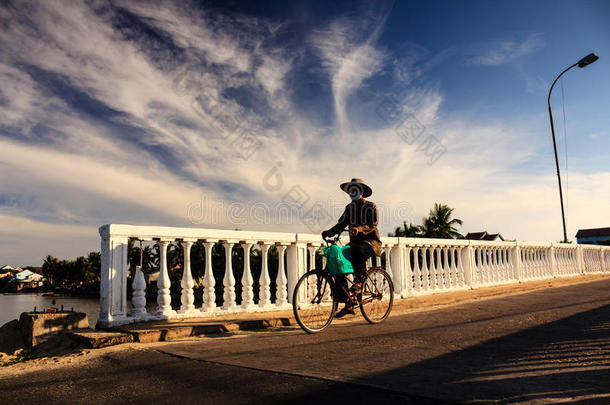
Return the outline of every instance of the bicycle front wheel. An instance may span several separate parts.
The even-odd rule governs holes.
[[[360,308],[363,316],[369,323],[379,323],[387,318],[392,308],[393,303],[394,291],[393,283],[388,273],[380,267],[374,267],[368,270],[365,280],[363,284]]]
[[[299,280],[295,288],[293,295],[293,310],[295,318],[300,327],[308,333],[319,333],[331,324],[338,305],[335,299],[334,285],[329,274],[321,270],[311,270],[302,276]]]

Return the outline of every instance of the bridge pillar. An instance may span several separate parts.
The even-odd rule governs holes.
[[[292,303],[292,299],[295,287],[299,279],[307,270],[307,243],[301,243],[297,242],[289,245],[286,250],[287,268],[287,276],[288,302]]]
[[[406,272],[406,268],[404,254],[404,245],[399,243],[392,248],[390,256],[392,275],[393,282],[394,286],[395,296],[400,297],[406,297],[406,291],[403,291],[403,280]]]
[[[111,236],[109,230],[109,226],[100,227],[101,245],[101,266],[100,289],[100,308],[99,321],[100,325],[105,325],[128,320],[127,315],[127,273],[128,269],[127,262],[128,238]]]

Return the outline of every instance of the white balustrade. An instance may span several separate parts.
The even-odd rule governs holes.
[[[229,312],[248,312],[289,309],[294,288],[300,276],[315,266],[316,254],[324,244],[319,235],[286,233],[234,231],[225,230],[119,225],[101,226],[102,270],[100,288],[100,325],[109,326],[151,320],[214,316]],[[572,276],[594,273],[610,273],[610,247],[559,243],[502,242],[440,239],[382,237],[385,269],[393,279],[397,298],[530,280]],[[157,308],[149,314],[146,310],[146,280],[139,265],[134,274],[130,312],[127,297],[128,258],[127,247],[130,238],[159,244],[159,277],[157,281]],[[180,285],[179,311],[172,309],[172,284],[168,274],[167,252],[169,245],[178,241],[184,249],[184,263]],[[205,249],[204,264],[202,284],[203,292],[195,298],[190,251],[196,242]],[[233,246],[240,244],[243,251],[243,267],[240,296],[236,297],[236,281],[232,261]],[[277,249],[278,273],[273,281],[269,273],[269,250],[272,245]],[[261,261],[257,292],[250,256],[259,249]],[[225,250],[224,263],[213,263],[214,245]],[[222,280],[222,306],[217,307],[216,280]],[[272,305],[271,286],[275,286],[275,301]],[[376,257],[369,264],[381,265],[382,261]],[[326,259],[322,256],[322,264],[326,267]]]

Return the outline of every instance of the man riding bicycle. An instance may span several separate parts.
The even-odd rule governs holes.
[[[377,208],[374,203],[366,200],[372,193],[372,189],[360,179],[354,178],[350,181],[340,185],[341,190],[349,194],[352,201],[347,205],[337,224],[331,228],[322,232],[322,238],[334,236],[349,226],[351,260],[355,275],[354,284],[350,290],[354,293],[360,293],[366,270],[366,261],[373,256],[381,256],[381,244],[379,232],[377,228],[378,220]],[[353,303],[348,299],[344,308],[334,316],[340,318],[349,314],[355,314]],[[344,276],[338,276],[337,281],[347,289],[347,281]]]

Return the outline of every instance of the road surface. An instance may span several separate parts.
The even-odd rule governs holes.
[[[132,345],[72,365],[12,373],[7,369],[0,369],[0,403],[131,403],[135,402],[252,404],[257,403],[444,403],[551,403],[610,404],[610,278],[600,281],[484,300],[433,310],[392,316],[381,325],[367,325],[359,314],[350,321],[334,324],[324,333],[309,336],[297,329],[243,332],[235,335],[147,345]]]

